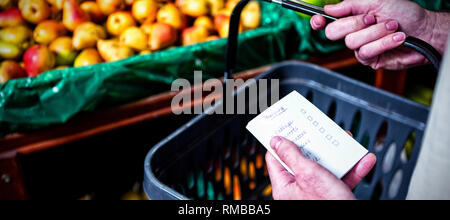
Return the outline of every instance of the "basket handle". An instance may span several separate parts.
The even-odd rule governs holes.
[[[408,36],[403,44],[403,45],[412,49],[418,52],[424,56],[434,67],[437,72],[439,72],[442,59],[442,55],[432,46],[426,42],[420,39],[410,36]]]
[[[239,26],[241,14],[244,7],[248,4],[250,0],[241,0],[236,6],[233,11],[230,20],[229,32],[227,49],[226,66],[224,76],[224,80],[231,79],[235,67],[238,43]],[[417,38],[408,35],[403,45],[412,49],[418,52],[431,62],[437,72],[439,72],[442,55],[432,46],[426,42]],[[311,15],[317,14],[321,14],[325,15],[323,8],[304,3],[300,4],[293,2],[284,0],[282,1],[265,0],[263,1],[274,3],[282,4],[283,7]],[[326,15],[328,20],[331,21],[339,19],[337,18]],[[312,7],[314,8],[307,8]]]
[[[235,7],[233,11],[230,19],[229,32],[227,48],[226,67],[224,75],[224,80],[231,79],[235,67],[237,51],[238,43],[239,26],[240,22],[241,14],[244,7],[248,4],[250,0],[241,0]]]

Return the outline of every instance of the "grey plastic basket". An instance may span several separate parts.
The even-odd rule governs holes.
[[[260,75],[255,79],[280,79],[280,96],[282,97],[295,90],[302,94],[343,128],[351,131],[356,139],[364,146],[377,155],[378,162],[370,174],[355,188],[354,193],[358,199],[405,199],[412,174],[417,161],[429,111],[427,107],[380,90],[314,65],[300,62],[285,62],[275,66],[270,70]],[[246,124],[256,115],[216,115],[201,114],[154,147],[148,154],[145,161],[144,189],[150,199],[270,199],[270,184],[264,162],[265,149],[245,129]],[[250,0],[241,0],[234,9],[230,21],[230,27],[225,75],[226,80],[232,76],[236,59],[238,40],[238,29],[242,10]],[[441,55],[432,46],[419,39],[409,36],[403,45],[422,54],[439,70]],[[268,98],[271,94],[258,94],[258,100],[246,100],[246,109],[253,105],[258,105],[260,98]],[[237,94],[244,92],[248,94],[249,84],[235,91],[235,100]],[[219,103],[213,108],[218,108],[223,103]],[[271,91],[270,86],[267,91]]]
[[[315,65],[301,62],[285,62],[275,66],[270,70],[260,75],[257,79],[280,79],[280,96],[282,97],[295,90],[305,96],[315,105],[344,128],[351,131],[361,144],[377,155],[378,161],[374,170],[354,191],[357,199],[405,199],[412,173],[418,157],[429,111],[427,107],[372,87]],[[144,189],[150,199],[270,199],[269,179],[265,170],[264,149],[245,129],[246,124],[256,115],[215,115],[201,114],[155,146],[148,154],[145,161]],[[240,89],[235,93],[248,92],[248,86]],[[258,103],[247,100],[247,107]]]

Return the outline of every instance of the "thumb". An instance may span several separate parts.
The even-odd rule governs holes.
[[[266,152],[266,162],[267,168],[271,182],[274,191],[278,190],[279,189],[283,190],[282,189],[287,186],[291,183],[295,182],[295,177],[290,174],[276,159],[270,152]]]
[[[273,149],[282,162],[292,171],[294,175],[298,175],[306,170],[310,170],[312,167],[316,167],[316,164],[312,161],[306,158],[296,144],[284,138],[280,137],[273,137],[270,144]]]

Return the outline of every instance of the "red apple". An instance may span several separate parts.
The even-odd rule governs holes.
[[[13,8],[3,11],[0,12],[0,27],[14,26],[17,25],[24,23],[24,20],[22,16],[21,11],[17,8]]]
[[[31,77],[37,76],[42,73],[50,70],[54,67],[55,63],[55,57],[53,53],[52,53],[47,46],[40,44],[31,47],[26,51],[23,57],[23,60],[27,74]]]
[[[20,64],[14,61],[10,61],[6,60],[8,61],[3,61],[0,65],[0,83],[4,83],[9,80],[12,79],[18,78],[22,78],[27,76],[25,71],[20,65]]]
[[[176,42],[177,38],[177,33],[176,29],[171,26],[171,25],[163,23],[156,23],[152,25],[150,33],[149,44],[151,50],[154,51],[166,48],[171,46]]]
[[[67,29],[71,31],[74,31],[77,26],[89,20],[89,18],[87,14],[79,7],[78,3],[74,0],[67,0],[64,2],[63,11],[63,17],[62,22]]]
[[[206,41],[208,37],[209,33],[207,29],[205,27],[201,26],[192,26],[194,27],[190,27],[183,30],[182,35],[182,42],[183,46],[191,45]]]

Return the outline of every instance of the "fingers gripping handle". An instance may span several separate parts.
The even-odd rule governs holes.
[[[428,59],[431,64],[433,65],[437,72],[439,72],[441,62],[442,58],[441,54],[433,47],[429,44],[419,39],[414,37],[408,36],[405,41],[403,45],[407,47],[411,48],[416,51],[423,55],[424,57]]]
[[[241,14],[244,7],[248,4],[250,0],[241,0],[236,6],[232,13],[230,21],[229,33],[228,42],[226,63],[226,67],[224,79],[229,79],[232,77],[233,71],[235,67],[237,51],[238,42],[239,26]],[[295,0],[263,0],[267,2],[279,4],[283,7],[299,12],[310,15],[321,15],[325,17],[328,22],[336,21],[338,18],[330,16],[325,13],[323,8],[307,3]],[[405,39],[404,46],[411,48],[416,51],[420,53],[428,59],[433,65],[436,70],[439,71],[440,65],[442,58],[441,54],[434,48],[429,44],[417,38],[409,36]]]

